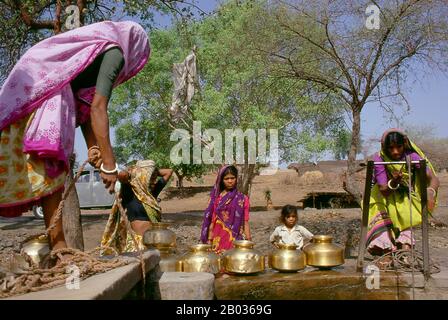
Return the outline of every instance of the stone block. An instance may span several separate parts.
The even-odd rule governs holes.
[[[165,300],[212,300],[214,297],[214,284],[215,278],[213,274],[201,272],[164,272],[158,282],[158,287],[160,294],[160,299]]]

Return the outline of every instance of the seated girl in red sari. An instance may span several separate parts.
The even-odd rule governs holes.
[[[249,211],[250,205],[248,197],[237,190],[237,184],[238,170],[233,166],[224,166],[220,170],[214,187],[211,192],[208,206],[204,214],[204,217],[201,234],[201,242],[212,244],[214,252],[220,254],[233,247],[233,241],[242,239],[251,240],[249,221]]]

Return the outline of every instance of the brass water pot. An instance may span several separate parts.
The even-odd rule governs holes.
[[[176,236],[174,232],[168,229],[169,223],[163,222],[156,223],[152,223],[151,227],[144,233],[143,240],[144,245],[150,248],[155,248],[161,250],[172,248],[176,248]]]
[[[273,269],[283,272],[294,272],[305,268],[305,254],[301,250],[297,250],[297,246],[294,244],[278,244],[279,248],[274,251],[269,257],[269,266]]]
[[[329,268],[341,265],[344,263],[344,259],[343,248],[340,246],[332,243],[333,237],[328,235],[315,235],[312,240],[312,242],[306,245],[303,250],[305,252],[307,265],[320,268]]]
[[[50,252],[50,247],[48,237],[45,235],[41,235],[34,238],[29,239],[21,245],[21,250],[29,256],[32,260],[32,261],[38,265]]]
[[[185,255],[180,259],[178,261],[176,267],[176,271],[191,272],[206,272],[214,274],[219,273],[221,266],[220,258],[217,254],[212,251],[212,246],[209,244],[197,244],[190,247],[190,252]]]
[[[160,249],[160,259],[159,263],[160,271],[165,272],[173,272],[177,271],[176,269],[176,265],[179,259],[179,256],[174,252],[176,251],[172,248],[168,248],[170,249]]]
[[[237,274],[251,274],[264,271],[265,267],[265,262],[264,255],[252,248],[256,245],[252,242],[247,240],[238,240],[233,242],[234,248],[228,251],[223,254],[223,262],[224,268],[227,272]]]

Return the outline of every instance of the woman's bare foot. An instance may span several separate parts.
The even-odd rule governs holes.
[[[411,245],[407,244],[402,244],[401,246],[401,250],[407,251],[411,251]]]

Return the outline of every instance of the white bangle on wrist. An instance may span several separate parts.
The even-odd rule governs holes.
[[[394,190],[398,189],[400,185],[400,183],[399,185],[398,183],[396,187],[392,187],[391,185],[392,179],[389,180],[387,186],[388,184],[389,189]]]
[[[116,162],[115,168],[112,170],[108,170],[104,169],[103,164],[103,162],[100,167],[100,169],[103,173],[110,174],[117,173],[119,169],[118,166],[118,165]]]
[[[433,194],[434,199],[437,195],[437,192],[434,188],[430,187],[428,187],[427,190],[431,190],[433,193]]]

